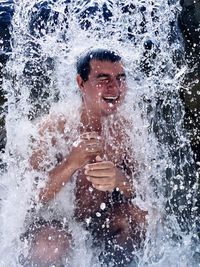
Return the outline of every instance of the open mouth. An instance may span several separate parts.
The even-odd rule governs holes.
[[[104,96],[103,99],[105,102],[113,104],[117,102],[118,102],[118,101],[120,97],[121,96]]]

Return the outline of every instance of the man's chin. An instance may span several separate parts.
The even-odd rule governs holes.
[[[115,114],[117,112],[117,108],[119,107],[115,107],[111,108],[103,109],[101,113],[103,116],[107,116]]]
[[[116,113],[121,105],[121,100],[120,102],[118,101],[114,103],[107,103],[103,101],[101,107],[101,112],[102,116],[108,116]]]

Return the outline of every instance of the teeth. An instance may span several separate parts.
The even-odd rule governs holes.
[[[104,99],[109,100],[115,100],[119,97],[117,96],[106,96],[108,97],[104,97]]]

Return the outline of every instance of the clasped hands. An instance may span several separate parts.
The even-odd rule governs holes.
[[[117,167],[110,161],[104,160],[102,156],[103,152],[103,146],[101,137],[95,132],[88,132],[81,135],[78,141],[74,145],[70,157],[73,162],[76,166],[76,169],[80,169],[84,168],[84,172],[88,181],[91,182],[93,187],[98,190],[103,191],[107,191],[111,192],[118,186]]]
[[[117,169],[115,165],[110,161],[103,161],[100,156],[96,156],[96,163],[87,164],[85,167],[85,173],[87,180],[91,182],[93,187],[98,190],[103,191],[112,191],[117,185]]]

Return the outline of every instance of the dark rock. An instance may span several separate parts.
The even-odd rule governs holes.
[[[196,157],[196,161],[200,161],[200,115],[200,77],[200,34],[200,2],[193,0],[181,0],[180,2],[182,6],[182,12],[179,18],[179,25],[182,32],[185,46],[186,57],[190,70],[186,78],[185,85],[186,89],[182,91],[182,95],[186,109],[185,121],[186,127],[191,134],[191,141],[192,147]]]
[[[0,2],[0,115],[1,113],[0,120],[0,150],[1,152],[4,148],[6,143],[6,131],[4,127],[4,121],[3,110],[2,105],[6,102],[6,98],[5,98],[2,86],[2,82],[3,70],[11,52],[11,46],[10,39],[11,35],[10,34],[11,22],[14,11],[13,2],[13,0],[8,0],[6,1]],[[1,170],[3,168],[0,160],[0,166]]]

